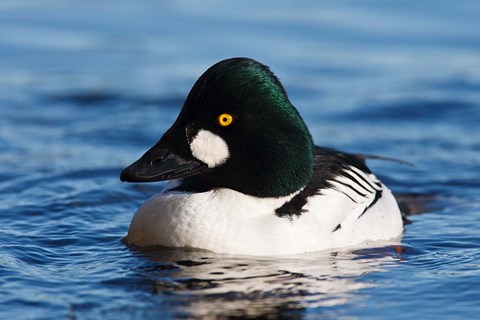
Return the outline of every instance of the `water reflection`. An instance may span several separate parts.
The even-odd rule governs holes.
[[[221,255],[199,251],[187,251],[168,249],[159,249],[155,251],[135,253],[147,258],[146,265],[135,270],[138,274],[151,280],[153,288],[152,292],[173,307],[171,312],[189,318],[202,318],[247,317],[251,318],[274,317],[286,314],[301,316],[309,308],[331,307],[349,303],[358,298],[355,294],[358,290],[374,286],[374,284],[362,279],[364,275],[373,272],[386,272],[401,261],[403,246],[390,245],[385,247],[333,252],[325,252],[279,257],[258,257]]]

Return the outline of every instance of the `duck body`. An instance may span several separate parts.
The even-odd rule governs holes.
[[[140,247],[156,246],[201,248],[219,253],[261,255],[293,254],[352,246],[370,241],[398,239],[403,233],[402,216],[395,199],[389,189],[379,181],[366,165],[364,157],[314,146],[307,128],[297,111],[291,104],[281,84],[266,66],[248,58],[235,58],[222,61],[207,70],[194,85],[177,120],[157,144],[136,162],[123,171],[121,177],[122,181],[141,182],[171,180],[163,192],[152,197],[141,206],[133,218],[126,239],[128,244]]]

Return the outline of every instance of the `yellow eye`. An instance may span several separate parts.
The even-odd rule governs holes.
[[[219,124],[219,125],[224,127],[228,126],[233,122],[233,118],[230,114],[224,113],[220,115],[219,115],[217,119]]]

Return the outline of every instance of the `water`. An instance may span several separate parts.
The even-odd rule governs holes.
[[[217,1],[161,3],[146,1],[7,1],[0,3],[0,280],[0,319],[38,319],[253,318],[316,319],[320,318],[413,319],[476,319],[480,311],[480,128],[480,3],[473,1],[410,1],[399,3],[376,1],[311,2],[277,1],[275,6],[250,0],[234,4]],[[220,255],[201,251],[162,249],[144,252],[127,248],[122,242],[135,209],[151,195],[162,189],[162,184],[120,184],[118,173],[157,140],[175,118],[192,83],[209,65],[231,56],[248,56],[270,65],[284,83],[292,101],[300,109],[317,143],[353,152],[380,154],[414,162],[415,168],[387,162],[373,162],[369,164],[398,195],[412,195],[408,203],[424,214],[411,217],[413,223],[407,226],[402,246],[279,257],[255,257]]]

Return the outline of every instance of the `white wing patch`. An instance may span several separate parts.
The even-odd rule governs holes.
[[[375,194],[377,192],[382,191],[381,185],[377,179],[373,174],[368,174],[354,167],[349,167],[348,169],[343,171],[342,174],[329,181],[329,182],[333,184],[335,189],[341,192],[350,197],[353,201],[358,203],[363,201],[361,199],[367,197],[371,194]]]
[[[228,145],[222,138],[215,134],[209,131],[205,130],[200,130],[197,134],[192,140],[190,144],[190,148],[194,157],[203,162],[210,168],[216,167],[224,163],[228,159],[230,155]]]
[[[342,175],[336,177],[332,180],[330,182],[335,190],[343,194],[356,204],[356,214],[350,216],[344,221],[336,227],[336,229],[340,228],[343,224],[350,223],[355,219],[360,218],[369,208],[375,204],[378,199],[382,196],[382,186],[378,179],[372,174],[366,173],[350,165],[347,170],[344,170]]]

